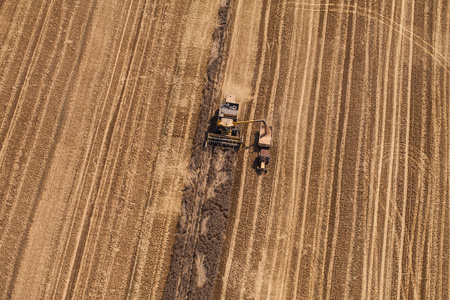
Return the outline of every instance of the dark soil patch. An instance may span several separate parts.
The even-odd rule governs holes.
[[[205,141],[205,135],[210,125],[211,118],[222,99],[218,89],[221,68],[223,67],[223,60],[231,9],[230,4],[231,0],[227,0],[222,2],[219,12],[217,26],[213,36],[213,43],[207,70],[207,78],[201,106],[199,121],[194,141],[194,149],[191,159],[189,174],[182,201],[181,213],[170,272],[166,284],[163,299],[207,299],[211,297],[214,283],[218,269],[221,251],[225,238],[229,209],[229,200],[231,193],[236,155],[236,151],[217,148],[203,148]]]

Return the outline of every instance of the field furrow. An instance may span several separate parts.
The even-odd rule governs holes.
[[[450,1],[402,0],[377,1],[359,0],[212,0],[41,1],[5,0],[0,2],[0,299],[296,299],[449,298],[450,272],[450,106]],[[226,94],[236,94],[240,120],[265,119],[274,129],[267,175],[257,173],[259,124],[239,124],[245,145],[238,151],[204,146],[206,132],[214,126],[214,115]]]
[[[6,1],[0,11],[5,17],[1,22],[7,24],[9,18],[15,18],[16,35],[6,35],[1,51],[1,63],[6,71],[1,73],[1,173],[2,217],[1,230],[4,297],[19,298],[43,298],[140,297],[144,294],[156,298],[161,297],[170,262],[175,230],[181,204],[181,197],[197,122],[209,51],[219,5],[218,0],[209,3],[174,1],[131,1],[108,3],[98,1],[54,2]],[[135,268],[139,271],[139,277],[132,275]],[[155,213],[146,214],[149,208]],[[157,179],[152,187],[152,178]]]
[[[220,298],[274,298],[279,299],[375,297],[399,298],[440,294],[445,289],[426,278],[438,275],[429,268],[440,266],[436,259],[445,243],[439,233],[445,227],[438,216],[447,202],[446,193],[441,192],[443,183],[437,178],[449,176],[431,161],[443,151],[447,135],[438,134],[447,127],[433,109],[443,107],[443,89],[436,85],[443,80],[438,72],[448,73],[438,55],[432,51],[438,35],[442,40],[442,17],[431,21],[438,10],[449,6],[445,1],[435,6],[425,2],[411,1],[369,2],[365,1],[327,1],[306,3],[267,1],[261,8],[261,28],[257,33],[259,50],[255,52],[256,58],[230,57],[223,86],[230,94],[234,85],[233,70],[252,69],[232,62],[238,61],[252,63],[255,81],[245,87],[242,81],[236,94],[251,90],[250,96],[242,95],[245,106],[243,119],[252,119],[257,112],[274,124],[275,132],[273,175],[258,176],[248,165],[256,155],[251,148],[239,154],[228,236],[224,248],[215,297]],[[234,36],[239,36],[239,27],[234,27],[229,55],[233,53]],[[254,130],[250,126],[243,131],[246,139],[253,137]],[[246,21],[243,17],[234,20],[235,24]],[[273,105],[275,109],[273,115],[268,108]],[[284,13],[284,4],[291,9]]]

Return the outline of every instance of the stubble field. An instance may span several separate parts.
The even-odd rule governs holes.
[[[450,76],[450,6],[447,0],[335,1],[251,0],[171,1],[11,1],[0,1],[0,299],[141,299],[184,299],[188,298],[251,299],[449,298],[450,279]],[[205,133],[216,110],[226,93],[234,93],[241,106],[240,119],[267,119],[275,128],[268,174],[258,175],[254,168],[256,126],[242,125],[245,147],[237,152],[203,147]]]

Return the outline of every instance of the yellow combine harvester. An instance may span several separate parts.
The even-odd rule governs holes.
[[[237,122],[238,113],[239,105],[235,100],[235,95],[228,94],[225,100],[226,102],[220,106],[217,118],[217,122],[215,127],[214,132],[208,132],[205,147],[208,145],[213,146],[218,146],[239,149],[243,142]]]
[[[260,148],[257,171],[267,172],[267,165],[269,161],[269,149],[272,145],[272,126],[268,126],[265,120],[258,120],[238,121],[238,113],[239,105],[235,100],[235,95],[231,94],[227,94],[224,104],[221,105],[218,112],[217,121],[214,132],[208,132],[205,147],[209,145],[212,146],[216,146],[239,149],[243,143],[243,139],[240,133],[239,124],[244,124],[261,122],[258,145]]]

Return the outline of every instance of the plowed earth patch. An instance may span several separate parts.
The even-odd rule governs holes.
[[[209,299],[211,296],[217,272],[228,221],[229,201],[233,179],[236,151],[209,147],[202,149],[205,142],[205,134],[210,126],[213,115],[222,99],[221,95],[217,93],[217,87],[221,80],[221,73],[225,51],[230,14],[230,1],[223,1],[218,17],[218,24],[213,36],[213,45],[207,73],[208,78],[204,92],[199,123],[194,143],[194,149],[182,202],[181,216],[174,248],[172,265],[166,285],[163,299]]]

